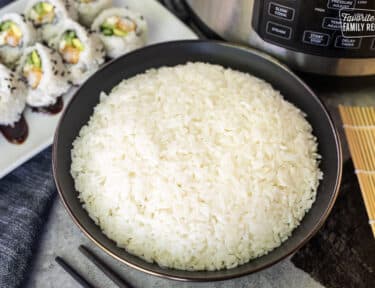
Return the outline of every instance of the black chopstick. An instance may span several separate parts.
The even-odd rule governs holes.
[[[116,273],[111,269],[91,251],[86,246],[82,245],[79,247],[79,251],[84,255],[100,270],[118,286],[118,287],[123,288],[133,288],[133,286],[123,279]]]
[[[83,287],[86,288],[96,288],[91,284],[82,276],[72,267],[60,257],[58,255],[55,259],[56,262],[70,275]]]

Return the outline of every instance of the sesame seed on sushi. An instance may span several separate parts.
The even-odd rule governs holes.
[[[59,27],[63,21],[67,18],[78,19],[78,14],[74,6],[70,1],[58,0],[29,0],[25,12],[26,16],[40,32],[43,40],[48,41],[50,38],[55,36],[58,32]]]
[[[9,67],[13,67],[22,54],[23,49],[28,46],[34,44],[37,40],[37,34],[32,24],[19,14],[15,13],[7,13],[0,17],[0,57],[3,63]]]
[[[74,2],[76,9],[77,9],[79,18],[78,18],[80,23],[86,27],[91,27],[91,25],[96,16],[103,10],[112,6],[112,0],[74,0]]]
[[[107,56],[111,58],[115,58],[141,47],[145,45],[147,36],[147,24],[143,16],[138,13],[125,8],[114,7],[102,11],[93,22],[91,29],[97,33],[105,46]]]
[[[27,89],[26,95],[27,95],[26,101],[29,106],[34,107],[46,107],[55,104],[58,97],[67,92],[70,86],[66,77],[60,76],[64,73],[66,73],[66,69],[61,58],[58,53],[47,47],[39,43],[26,49],[17,68],[18,74],[22,75],[22,79],[25,81]]]
[[[19,121],[24,110],[26,102],[25,88],[23,83],[18,79],[17,75],[5,66],[0,63],[0,126],[12,126]]]
[[[49,42],[50,46],[57,50],[63,59],[66,66],[69,72],[68,79],[75,85],[81,85],[89,76],[95,72],[104,61],[105,55],[102,43],[97,35],[88,33],[78,22],[68,19],[64,21],[64,25],[61,27],[60,32],[53,40]]]

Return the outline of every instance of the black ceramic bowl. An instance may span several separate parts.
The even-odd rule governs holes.
[[[66,208],[74,221],[91,240],[104,251],[120,261],[139,270],[155,275],[179,280],[202,281],[223,280],[251,273],[272,265],[296,251],[310,239],[322,225],[329,213],[335,201],[338,191],[341,177],[342,161],[340,142],[333,124],[325,108],[317,97],[300,79],[284,66],[257,51],[225,43],[202,41],[179,41],[150,46],[128,54],[108,64],[91,77],[76,93],[62,117],[54,139],[53,150],[53,171],[59,193]],[[324,174],[324,178],[321,182],[318,191],[316,201],[301,223],[288,240],[268,254],[236,268],[211,272],[192,272],[162,268],[155,264],[148,263],[116,246],[114,242],[106,237],[90,218],[79,202],[72,178],[70,174],[72,142],[77,136],[82,126],[87,123],[99,101],[99,93],[103,91],[108,92],[122,80],[143,72],[147,69],[182,64],[190,61],[202,61],[217,64],[250,73],[269,82],[284,95],[285,99],[291,102],[307,114],[307,119],[313,127],[313,131],[319,142],[318,148],[322,158],[320,167]]]

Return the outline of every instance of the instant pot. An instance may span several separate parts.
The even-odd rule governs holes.
[[[363,37],[346,37],[342,32],[342,27],[339,15],[341,9],[349,9],[353,11],[370,11],[375,8],[375,0],[186,0],[188,7],[205,26],[225,40],[242,43],[264,51],[278,58],[293,68],[301,71],[321,74],[345,76],[375,75],[375,35]]]

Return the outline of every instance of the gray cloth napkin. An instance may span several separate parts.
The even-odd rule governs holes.
[[[22,282],[25,278],[38,237],[41,231],[42,225],[45,221],[53,199],[56,193],[55,185],[53,180],[51,164],[51,148],[48,148],[22,166],[0,180],[0,287],[5,287],[9,288],[22,286]]]

